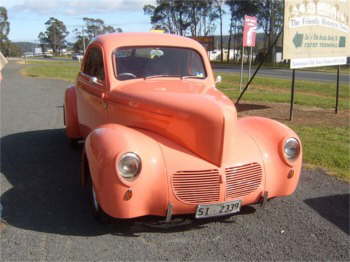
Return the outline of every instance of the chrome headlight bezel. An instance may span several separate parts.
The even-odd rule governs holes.
[[[293,137],[292,137],[285,139],[283,145],[283,154],[286,160],[290,162],[292,162],[298,158],[300,154],[301,148],[299,140]]]
[[[136,153],[132,152],[127,152],[120,155],[117,160],[116,167],[117,171],[121,178],[126,179],[124,180],[130,181],[134,180],[140,173],[142,168],[142,164],[141,159]],[[127,165],[131,165],[134,164],[135,166],[132,171],[127,171],[128,168],[126,168]],[[133,162],[133,163],[129,163],[131,162]]]

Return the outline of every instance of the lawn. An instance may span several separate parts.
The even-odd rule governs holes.
[[[336,90],[335,83],[321,82],[316,82],[297,80],[295,84],[295,104],[309,106],[314,106],[322,108],[330,108],[334,107],[335,101],[335,94]],[[253,101],[259,101],[279,103],[288,103],[290,99],[291,80],[262,77],[256,77],[243,98],[246,100]],[[226,73],[220,73],[223,79],[222,83],[217,86],[220,89],[234,101],[239,95],[239,85],[240,77],[238,74]],[[350,109],[350,90],[348,86],[344,84],[340,84],[339,105],[341,109]]]
[[[58,61],[54,60],[50,61],[44,60],[35,60],[27,59],[28,66],[21,71],[24,75],[32,77],[38,77],[56,79],[66,80],[70,82],[74,82],[76,76],[80,68],[80,63],[72,61],[73,62],[63,61]]]
[[[350,181],[350,127],[343,127],[301,126],[290,124],[290,127],[296,131],[302,140],[304,149],[304,162],[312,166],[319,166],[325,168],[331,175],[335,175],[344,180]]]
[[[313,167],[318,166],[326,169],[328,173],[344,180],[350,181],[350,129],[349,125],[350,91],[349,86],[342,84],[340,87],[340,95],[339,108],[346,112],[343,123],[337,122],[336,124],[325,117],[323,112],[328,112],[334,107],[335,101],[335,83],[302,81],[298,80],[296,83],[296,91],[295,104],[302,106],[300,110],[307,112],[316,108],[314,116],[301,122],[296,121],[292,122],[285,121],[283,122],[295,130],[302,139],[304,150],[304,160],[305,166]],[[271,107],[280,108],[280,104],[275,103],[289,103],[290,99],[290,92],[291,80],[262,77],[257,77],[244,97],[242,101],[258,104],[262,104],[270,103]],[[28,60],[29,64],[21,71],[26,76],[61,79],[73,82],[81,65],[77,62],[50,61]],[[220,73],[224,80],[216,86],[234,101],[236,100],[239,94],[239,75],[232,73]],[[333,115],[329,118],[335,118],[338,116]],[[272,115],[266,115],[270,117],[275,117]],[[318,121],[313,121],[317,118]]]

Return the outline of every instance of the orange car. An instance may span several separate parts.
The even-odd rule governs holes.
[[[75,85],[67,89],[65,95],[65,116],[66,134],[71,141],[84,140],[83,160],[86,167],[82,175],[82,181],[91,181],[91,199],[95,214],[99,219],[106,216],[125,219],[149,215],[163,216],[170,222],[172,215],[193,214],[198,218],[226,215],[239,212],[241,206],[261,202],[271,198],[293,194],[297,186],[301,169],[302,151],[300,140],[294,132],[283,124],[262,117],[248,117],[237,119],[236,109],[232,101],[215,87],[216,83],[205,49],[197,42],[188,38],[168,34],[150,33],[127,33],[98,36],[88,47]]]

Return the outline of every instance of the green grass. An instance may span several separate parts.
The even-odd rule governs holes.
[[[259,101],[281,103],[288,103],[290,99],[291,80],[262,77],[256,77],[243,98],[244,100],[255,101]],[[333,108],[335,103],[335,83],[329,82],[316,82],[297,80],[295,87],[295,104],[310,106],[314,106],[322,108]],[[230,73],[219,73],[223,78],[223,82],[217,85],[227,96],[234,100],[239,96],[239,75]],[[348,86],[344,84],[340,85],[339,103],[340,109],[350,109],[350,90]]]
[[[304,153],[303,160],[304,162],[313,166],[320,166],[326,169],[329,173],[347,181],[350,181],[350,128],[330,127],[315,127],[291,125],[289,126],[296,131],[302,140]]]
[[[337,71],[337,66],[328,66],[326,67],[315,67],[298,69],[296,70],[305,71],[317,72],[336,73]],[[290,65],[289,64],[279,63],[274,64],[268,63],[264,63],[262,67],[262,68],[267,69],[290,69]],[[223,63],[219,61],[211,61],[212,66],[218,65],[230,67],[231,66],[241,66],[241,62],[231,63],[227,63],[225,60]],[[341,65],[340,68],[340,73],[343,74],[350,74],[350,66],[348,65]],[[253,66],[254,68],[258,66],[258,64],[254,64]],[[245,68],[248,66],[246,62],[245,64]]]
[[[27,62],[33,66],[28,66],[23,69],[23,74],[29,76],[34,77],[38,77],[56,79],[60,79],[65,80],[73,83],[75,79],[80,68],[80,64],[77,62],[57,61],[35,60],[28,60]]]

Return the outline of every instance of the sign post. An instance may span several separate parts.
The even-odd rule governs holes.
[[[242,91],[243,77],[244,61],[244,46],[242,46],[241,57],[241,65],[240,80],[240,91]]]
[[[347,60],[347,56],[350,56],[350,0],[319,0],[315,1],[295,0],[285,0],[284,17],[283,59],[291,59],[290,67],[293,71],[292,87],[294,90],[294,69],[325,66],[338,65],[337,78],[336,104],[335,113],[338,113],[339,73],[339,65],[346,64]],[[293,92],[291,99],[291,111],[293,107],[292,103],[294,96]]]
[[[252,56],[252,47],[255,47],[256,37],[257,19],[258,18],[245,15],[244,19],[243,40],[242,55],[241,59],[242,59],[241,71],[240,88],[240,92],[242,89],[243,77],[244,51],[244,47],[250,47],[250,53],[248,73],[250,79],[251,66]]]

